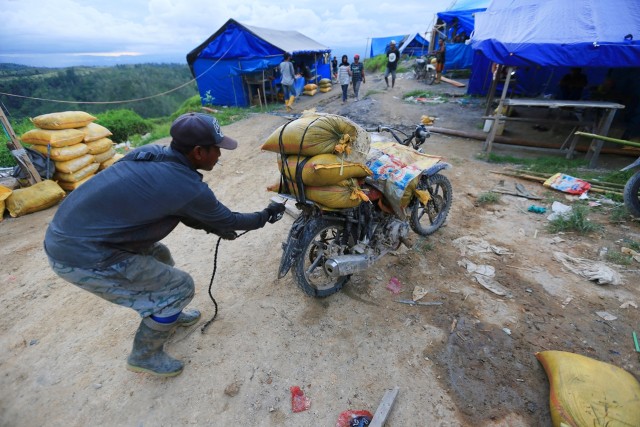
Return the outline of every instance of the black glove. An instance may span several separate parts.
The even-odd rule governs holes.
[[[226,240],[234,240],[238,237],[237,233],[233,230],[217,231],[219,230],[212,230],[211,232],[217,235],[223,239]]]
[[[281,203],[274,202],[272,201],[265,210],[269,215],[268,223],[274,223],[282,218],[283,214],[285,210],[285,204]]]

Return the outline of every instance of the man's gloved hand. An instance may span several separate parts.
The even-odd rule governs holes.
[[[269,213],[269,217],[268,222],[270,223],[274,223],[281,219],[285,210],[285,205],[282,203],[272,202],[264,209]]]
[[[235,240],[238,236],[238,234],[233,230],[228,230],[226,231],[214,231],[214,235],[215,234],[221,237],[222,239],[227,240]]]

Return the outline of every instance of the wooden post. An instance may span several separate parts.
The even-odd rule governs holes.
[[[502,64],[498,64],[497,69],[495,73],[492,72],[492,80],[489,91],[487,97],[487,104],[485,110],[485,116],[489,115],[492,103],[495,96],[495,92],[498,81],[498,77],[501,73],[503,66]]]
[[[377,409],[374,415],[370,424],[370,427],[381,427],[385,425],[386,421],[395,401],[399,391],[399,387],[397,385],[394,389],[388,390],[385,393],[382,400]]]
[[[7,146],[18,163],[24,168],[27,173],[27,179],[31,185],[35,184],[41,181],[41,177],[35,168],[30,158],[18,139],[3,110],[0,107],[0,119],[9,137],[9,141]]]
[[[596,167],[599,155],[602,148],[603,142],[601,139],[593,139],[591,143],[586,158],[590,159],[589,166],[591,169]],[[612,108],[607,110],[604,117],[601,120],[596,133],[605,136],[608,134],[609,129],[611,125],[616,112],[617,111]]]
[[[483,146],[483,150],[490,154],[492,148],[492,144],[497,132],[499,119],[502,118],[502,111],[508,88],[510,81],[511,75],[513,68],[511,66],[507,68],[507,75],[502,92],[502,94],[497,108],[497,112],[493,121],[489,134]]]

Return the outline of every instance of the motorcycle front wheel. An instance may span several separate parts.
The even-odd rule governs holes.
[[[299,288],[307,295],[317,297],[326,297],[340,291],[349,280],[351,276],[330,277],[325,270],[324,264],[331,256],[342,255],[343,242],[345,238],[344,233],[344,227],[342,223],[328,221],[320,219],[312,219],[306,226],[303,239],[301,243],[302,252],[293,263],[294,278]]]
[[[430,177],[422,177],[416,189],[429,191],[430,197],[426,205],[416,199],[411,212],[410,224],[413,231],[422,236],[428,236],[432,234],[444,224],[451,206],[453,197],[451,184],[447,177],[439,174],[435,174]]]
[[[624,202],[627,209],[633,216],[640,218],[640,172],[636,172],[627,182],[624,189],[623,196]]]

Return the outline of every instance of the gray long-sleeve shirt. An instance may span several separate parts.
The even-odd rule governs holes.
[[[210,188],[202,180],[202,175],[195,170],[184,155],[167,147],[152,145],[135,150],[75,190],[62,202],[47,230],[44,243],[47,254],[55,260],[70,267],[89,268],[104,268],[143,250],[164,238],[182,221],[194,228],[203,228],[209,231],[251,230],[263,227],[270,216],[266,211],[245,214],[233,212],[219,202]],[[147,159],[132,160],[136,157]]]

